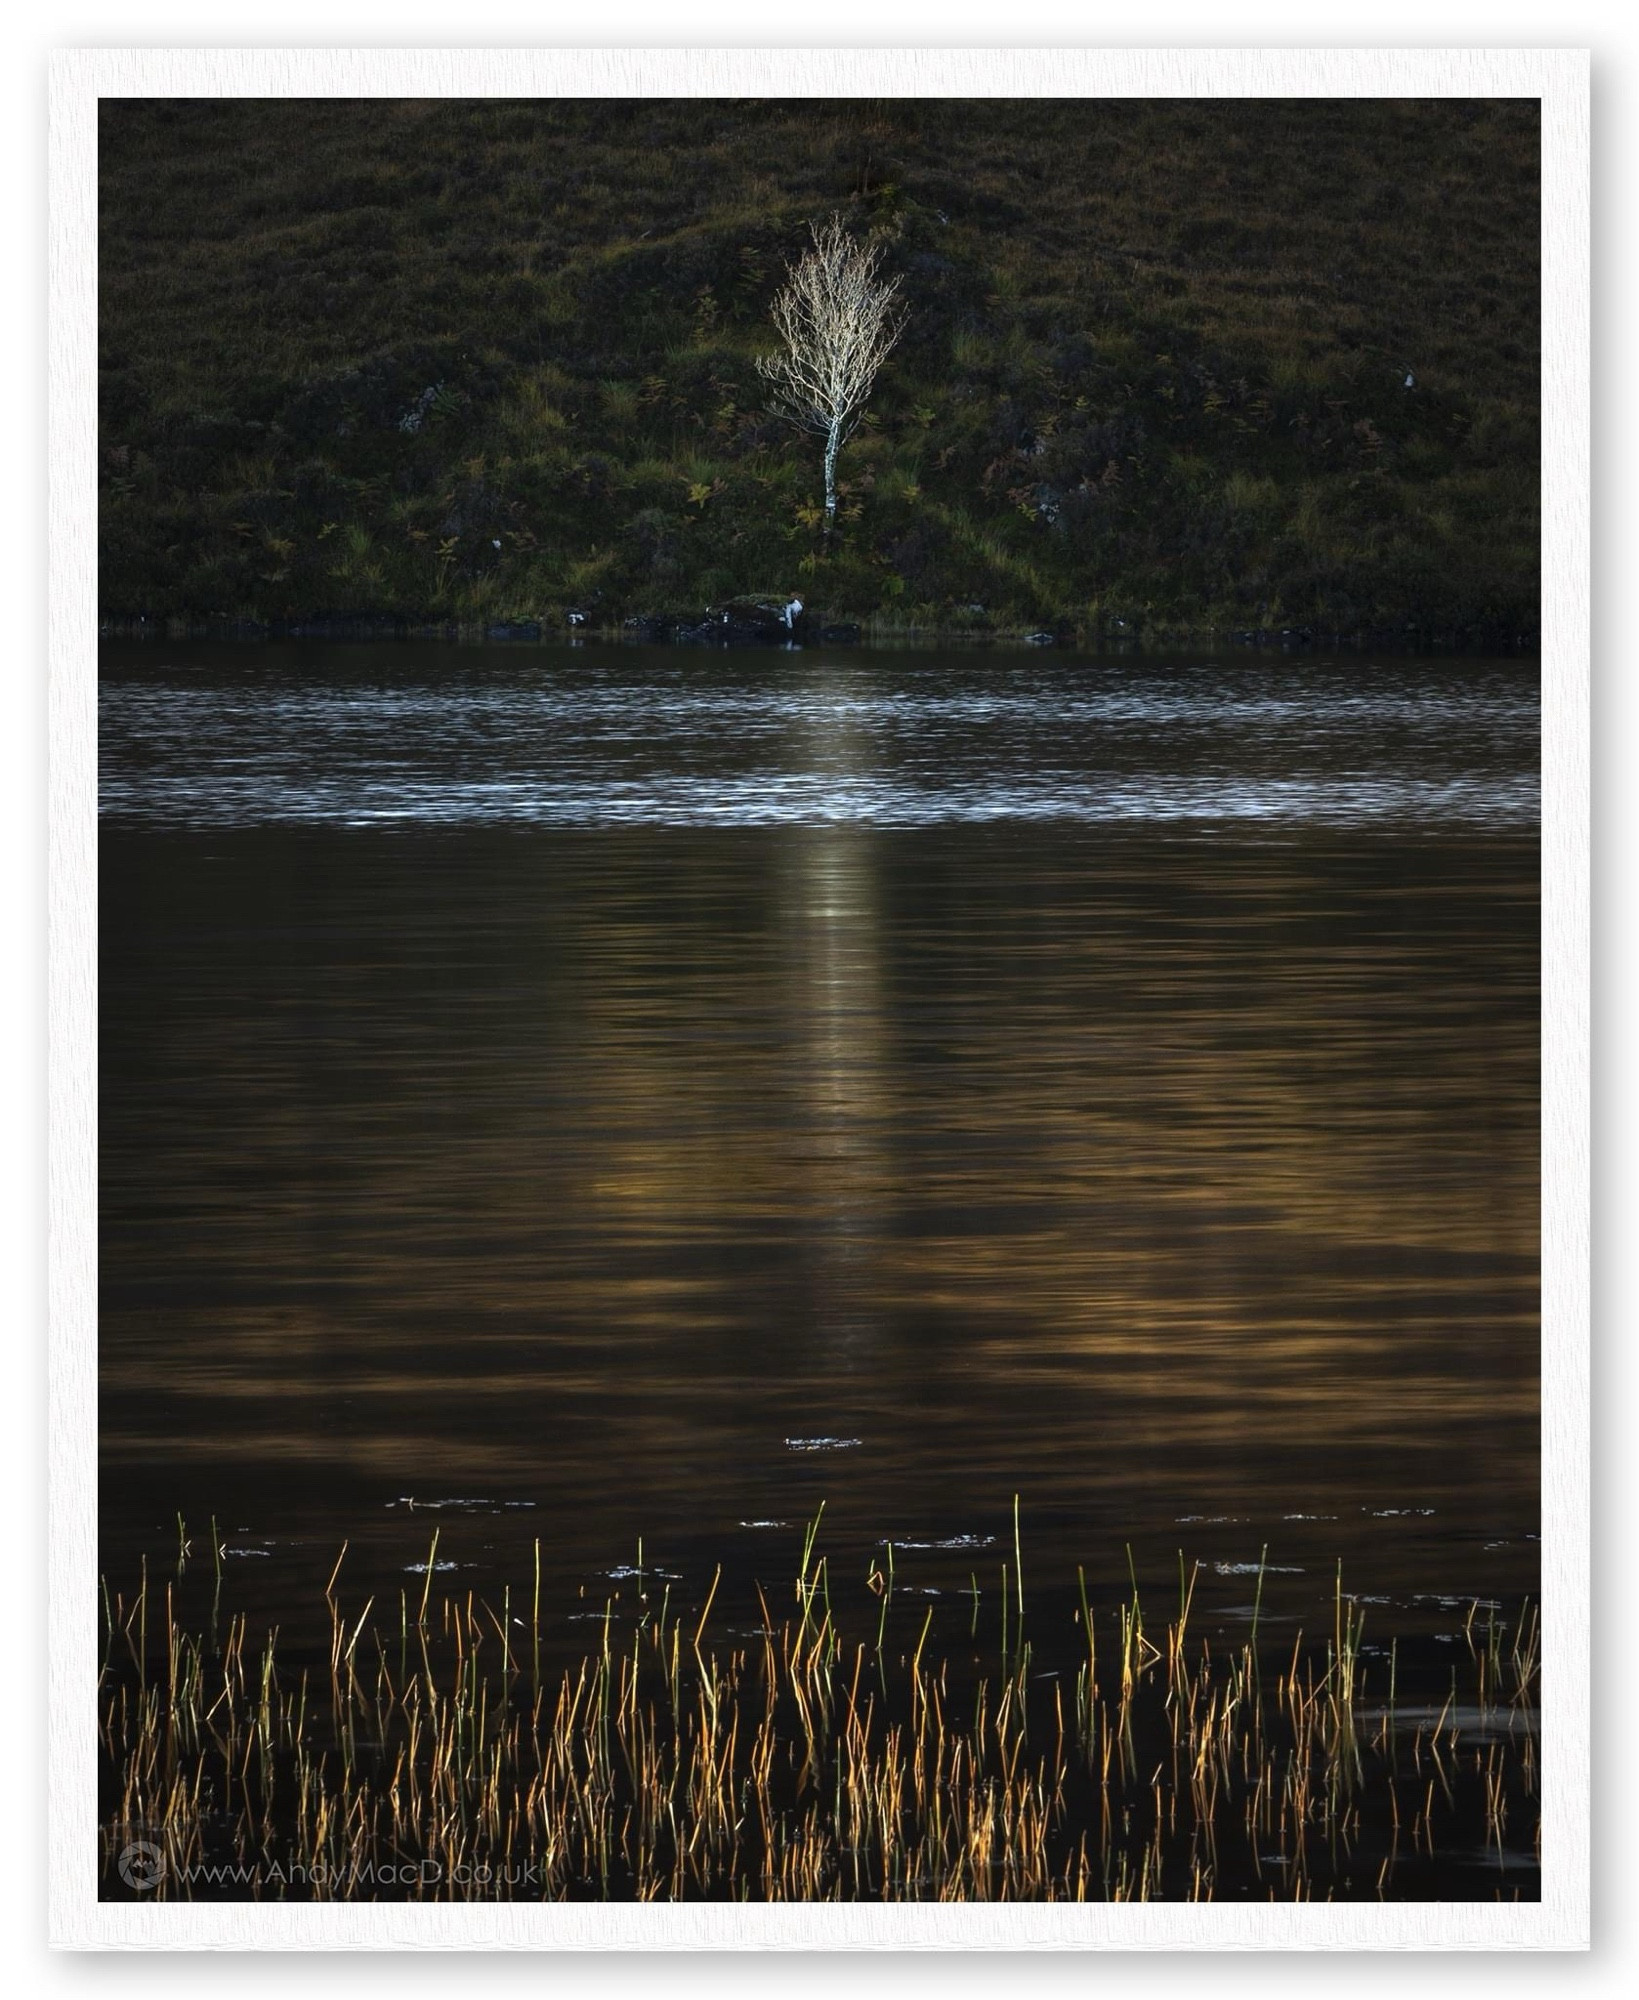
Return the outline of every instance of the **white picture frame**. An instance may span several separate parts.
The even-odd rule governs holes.
[[[1515,50],[71,50],[50,63],[50,1938],[61,1947],[1573,1948],[1589,1943],[1589,62],[1585,51]],[[702,95],[1530,97],[1541,99],[1543,153],[1543,1657],[1542,1900],[1535,1904],[743,1906],[98,1903],[94,1718],[96,1659],[96,102],[106,96]]]

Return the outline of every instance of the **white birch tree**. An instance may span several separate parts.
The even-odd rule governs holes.
[[[829,535],[836,515],[836,457],[862,414],[879,369],[902,333],[906,314],[898,299],[900,278],[879,279],[880,248],[855,242],[835,215],[827,225],[810,225],[813,247],[788,269],[789,281],[773,303],[772,318],[784,345],[780,351],[758,359],[758,370],[772,386],[774,410],[796,426],[824,436],[825,524]]]

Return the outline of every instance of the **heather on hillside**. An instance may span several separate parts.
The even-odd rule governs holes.
[[[827,616],[954,632],[1050,627],[1089,640],[1283,626],[1491,641],[1535,634],[1538,613],[1539,117],[1532,101],[107,101],[101,110],[100,452],[103,616],[276,621],[323,615],[467,623],[585,616],[593,626],[794,587]],[[905,328],[841,461],[836,532],[827,537],[818,452],[774,412],[756,362],[776,345],[769,311],[814,222],[834,215],[880,249],[906,310]]]

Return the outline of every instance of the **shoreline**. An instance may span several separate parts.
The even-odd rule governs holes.
[[[969,1614],[897,1592],[891,1550],[861,1588],[819,1551],[822,1511],[806,1524],[794,1579],[729,1606],[720,1561],[703,1602],[637,1562],[609,1592],[590,1647],[562,1641],[563,1610],[541,1600],[540,1566],[499,1595],[438,1588],[439,1533],[380,1612],[344,1576],[345,1542],[322,1592],[328,1633],[306,1647],[222,1604],[219,1552],[207,1619],[179,1604],[187,1541],[161,1597],[158,1563],[130,1597],[102,1580],[103,1657],[98,1686],[100,1895],[175,1900],[904,1901],[1500,1900],[1539,1893],[1540,1625],[1535,1601],[1504,1609],[1475,1597],[1436,1672],[1389,1631],[1367,1646],[1365,1602],[1337,1584],[1318,1631],[1260,1635],[1262,1564],[1246,1626],[1228,1636],[1194,1600],[1202,1566],[1179,1566],[1175,1611],[1147,1617],[1139,1591],[1099,1606],[1079,1567],[1070,1618],[1063,1592],[1027,1603],[1019,1536],[983,1623],[976,1580]]]
[[[139,614],[99,616],[98,641],[275,644],[439,643],[482,647],[655,645],[702,651],[787,650],[905,651],[930,650],[1067,652],[1083,656],[1125,657],[1229,648],[1252,653],[1316,653],[1329,651],[1528,659],[1541,653],[1540,634],[1426,628],[1329,630],[1314,627],[1250,628],[1221,625],[1112,632],[1071,625],[983,629],[905,624],[869,619],[800,631],[789,641],[741,637],[712,642],[673,634],[693,621],[664,614],[641,614],[617,623],[569,623],[559,618],[477,621],[329,615],[274,620],[228,617],[149,616]]]

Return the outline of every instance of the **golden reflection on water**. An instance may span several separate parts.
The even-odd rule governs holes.
[[[176,1513],[241,1512],[334,1547],[367,1516],[424,1542],[423,1518],[383,1511],[398,1496],[474,1495],[531,1504],[505,1532],[544,1536],[556,1572],[690,1523],[702,1538],[818,1505],[862,1535],[994,1531],[1018,1490],[1031,1496],[1041,1569],[1149,1535],[1168,1559],[1190,1516],[1231,1517],[1224,1551],[1243,1561],[1265,1540],[1409,1589],[1445,1557],[1384,1551],[1386,1510],[1430,1506],[1469,1587],[1535,1588],[1537,1349],[1536,848],[1528,842],[1181,844],[1017,828],[892,836],[845,824],[760,834],[122,836],[104,851],[101,1449],[109,1559]],[[834,1455],[790,1449],[815,1436],[860,1440]]]
[[[793,1029],[793,1079],[799,1096],[793,1110],[808,1135],[806,1186],[788,1195],[813,1218],[819,1346],[841,1361],[878,1343],[882,1332],[874,1296],[872,1245],[891,1188],[892,1166],[884,1148],[892,1125],[886,1108],[885,1031],[875,845],[846,826],[821,826],[784,856],[788,876],[781,897],[785,1011]],[[869,768],[870,749],[847,724],[846,711],[820,706],[829,721],[821,740],[801,745],[802,762],[841,776]]]

